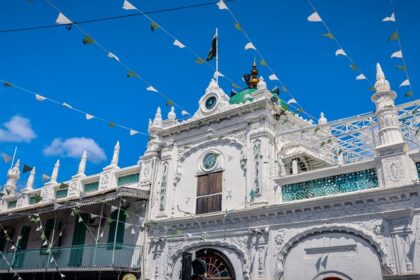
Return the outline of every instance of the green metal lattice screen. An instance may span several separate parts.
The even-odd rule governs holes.
[[[31,196],[29,199],[29,204],[32,205],[39,203],[42,199],[41,196],[37,195],[33,195],[35,196]]]
[[[136,174],[132,174],[124,176],[118,178],[118,186],[123,186],[131,184],[137,184],[139,181],[139,173],[134,173]]]
[[[297,183],[294,184],[284,185],[282,189],[283,201],[291,201],[331,195],[369,189],[378,187],[377,175],[375,169],[370,169],[352,173],[344,174]]]
[[[84,191],[87,193],[97,191],[99,187],[99,182],[95,182],[87,184],[84,187]]]
[[[63,198],[67,197],[68,193],[68,188],[64,188],[66,189],[60,189],[56,191],[56,198]]]
[[[8,209],[11,209],[16,208],[17,202],[17,200],[11,200],[13,201],[9,201],[8,204]]]

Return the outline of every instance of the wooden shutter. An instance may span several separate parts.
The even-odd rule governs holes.
[[[222,172],[209,173],[211,174],[202,175],[197,177],[197,198],[196,213],[200,214],[212,212],[221,211],[222,195]]]

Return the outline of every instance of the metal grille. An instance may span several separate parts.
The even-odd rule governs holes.
[[[84,191],[87,193],[97,191],[99,187],[99,182],[95,182],[87,184],[84,187]]]
[[[136,174],[132,174],[124,176],[118,178],[118,186],[123,186],[133,184],[137,184],[139,181],[139,173],[134,173]]]

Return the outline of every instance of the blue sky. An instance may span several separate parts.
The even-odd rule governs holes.
[[[98,47],[81,43],[84,36],[74,27],[69,32],[63,27],[47,29],[6,33],[0,31],[0,78],[17,84],[46,96],[72,105],[88,112],[141,131],[147,132],[148,118],[153,117],[157,107],[161,105],[164,117],[170,109],[164,105],[166,100],[155,93],[146,91],[147,85],[136,79],[127,79],[125,70],[117,63],[106,57]],[[322,110],[329,120],[345,117],[374,110],[367,82],[355,80],[356,73],[350,69],[348,61],[343,57],[335,57],[336,46],[332,40],[319,36],[326,31],[320,23],[310,23],[306,19],[313,11],[306,0],[268,1],[237,0],[227,3],[275,72],[309,114],[317,117]],[[36,186],[40,186],[41,173],[50,173],[57,158],[61,160],[59,180],[66,180],[76,173],[78,164],[78,142],[93,148],[87,168],[87,174],[99,173],[112,157],[112,150],[117,139],[121,143],[120,166],[134,165],[145,150],[147,137],[141,135],[129,136],[127,131],[117,127],[111,128],[97,120],[86,121],[83,116],[51,103],[39,102],[15,89],[1,86],[0,91],[0,152],[13,153],[14,147],[18,146],[18,157],[22,162],[38,167]],[[405,0],[394,1],[401,41],[414,93],[412,97],[404,97],[407,87],[401,89],[397,87],[405,78],[405,74],[395,67],[402,61],[390,58],[390,54],[399,49],[397,43],[386,40],[395,29],[395,24],[381,22],[382,18],[390,15],[392,11],[389,0],[341,0],[313,0],[315,6],[345,50],[372,82],[375,78],[375,63],[380,62],[392,86],[399,94],[397,104],[417,99],[420,52],[420,41],[417,30],[420,25],[418,14],[420,2]],[[171,39],[161,30],[150,32],[150,21],[140,16],[86,24],[81,27],[105,47],[111,50],[133,69],[190,113],[195,113],[199,101],[213,74],[211,67],[194,63],[195,58],[187,50],[174,47]],[[229,14],[213,5],[202,7],[152,14],[152,18],[190,48],[206,57],[215,28],[219,27],[220,71],[242,86],[241,75],[248,72],[256,53],[243,50],[247,41],[241,32],[235,29],[233,21]],[[0,2],[0,30],[22,27],[54,24],[58,13],[43,0],[21,1],[4,0]],[[74,21],[135,13],[121,9],[123,0],[53,0],[54,4]],[[209,1],[131,0],[133,4],[145,12],[200,3]],[[5,183],[8,166],[0,162],[0,182]],[[226,92],[230,93],[230,82],[222,78],[219,83]],[[267,80],[270,73],[266,68],[259,66],[260,72]],[[269,89],[277,84],[268,80]],[[21,179],[20,185],[25,185],[25,179]]]

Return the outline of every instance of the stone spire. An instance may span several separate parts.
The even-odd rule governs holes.
[[[328,122],[326,118],[325,117],[324,113],[322,111],[320,114],[320,118],[318,120],[318,125],[326,125]]]
[[[55,164],[51,175],[50,182],[51,183],[57,183],[58,174],[60,165],[60,160],[57,160]]]
[[[162,118],[161,111],[160,107],[158,107],[156,112],[155,117],[153,121],[153,126],[162,126]]]
[[[174,120],[176,119],[176,115],[175,111],[174,106],[172,106],[170,112],[168,114],[168,119],[173,121]]]
[[[21,191],[24,192],[29,192],[33,190],[33,186],[35,177],[36,169],[37,168],[33,167],[27,180],[26,187]]]
[[[14,194],[16,190],[17,185],[17,181],[20,177],[20,169],[19,171],[20,165],[20,160],[17,160],[17,161],[14,166],[14,167],[8,170],[7,177],[8,178],[5,185],[5,189],[8,195],[9,194]]]
[[[389,80],[386,80],[385,76],[380,64],[378,63],[377,62],[376,69],[376,79],[375,86],[376,92],[387,91],[391,90],[390,89],[390,85],[388,81]]]
[[[77,175],[81,175],[84,176],[85,174],[86,165],[87,157],[87,153],[85,149],[82,155],[80,161]]]
[[[117,141],[114,147],[113,158],[112,156],[111,165],[112,166],[118,167],[119,155],[120,150],[120,146],[119,141]]]

